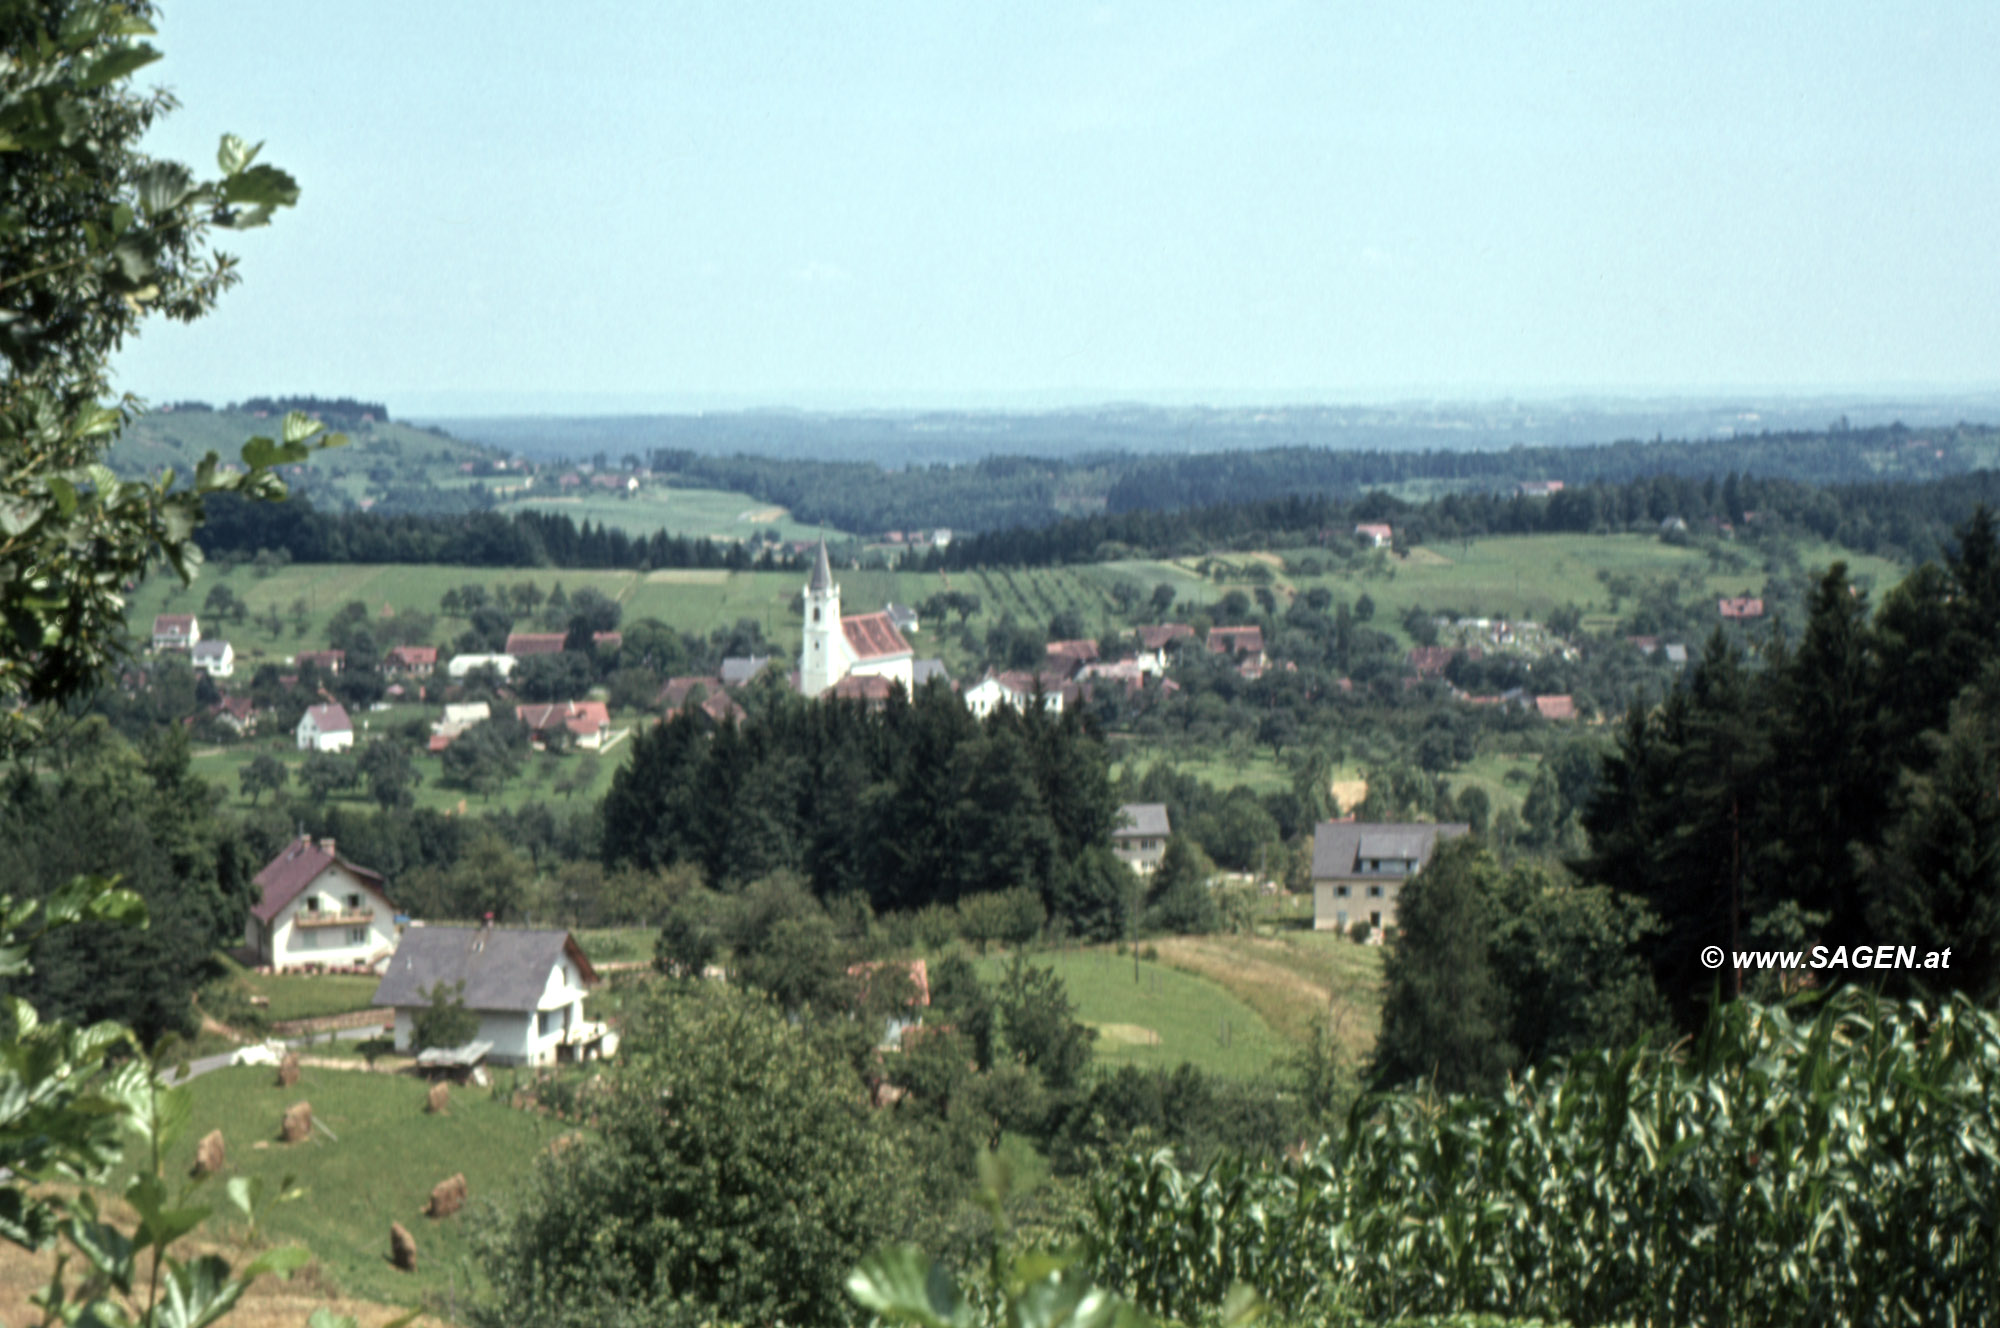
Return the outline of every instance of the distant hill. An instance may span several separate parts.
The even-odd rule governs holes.
[[[318,403],[333,408],[315,414],[333,431],[347,434],[349,446],[320,456],[288,479],[295,493],[306,495],[322,510],[336,511],[367,507],[386,512],[455,512],[491,505],[486,483],[461,468],[494,460],[498,454],[488,447],[458,439],[439,429],[373,418],[368,404],[343,399]],[[126,476],[155,475],[168,467],[185,476],[211,450],[228,460],[238,457],[243,443],[255,435],[274,436],[287,406],[313,400],[270,398],[243,403],[244,407],[275,407],[258,412],[251,409],[214,410],[197,403],[181,403],[149,413],[128,426],[108,457],[113,468]]]

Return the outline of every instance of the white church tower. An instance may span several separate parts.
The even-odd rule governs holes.
[[[846,655],[840,608],[840,592],[832,577],[824,539],[818,545],[815,563],[805,594],[804,642],[800,661],[799,686],[801,694],[809,698],[823,695],[848,673],[851,662]]]

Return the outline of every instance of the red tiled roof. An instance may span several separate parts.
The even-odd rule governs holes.
[[[1100,654],[1097,642],[1086,639],[1049,642],[1045,647],[1045,653],[1050,656],[1064,656],[1073,658],[1085,663],[1097,660]]]
[[[730,720],[741,720],[746,714],[742,706],[724,691],[718,689],[710,692],[698,707],[713,720],[718,723]]]
[[[861,979],[862,994],[865,999],[869,978],[873,973],[888,968],[907,968],[912,990],[910,1005],[927,1007],[931,1003],[927,964],[927,960],[919,958],[908,962],[892,960],[862,962],[850,966],[847,971],[849,976]]]
[[[317,667],[338,673],[344,668],[344,650],[333,650],[301,652],[295,656],[295,663],[302,667],[309,663]]]
[[[308,707],[306,714],[312,721],[315,728],[321,733],[352,732],[352,724],[349,715],[341,705],[335,703]]]
[[[622,632],[614,631],[592,632],[592,645],[616,650],[622,646]]]
[[[1411,649],[1407,658],[1420,677],[1436,677],[1442,675],[1451,660],[1462,653],[1471,661],[1483,658],[1483,652],[1477,649],[1463,650],[1457,647],[1435,646],[1418,646]]]
[[[833,695],[839,699],[876,701],[887,701],[894,685],[891,679],[875,675],[850,675],[836,682],[832,690]]]
[[[389,902],[381,874],[353,863],[334,852],[329,841],[317,844],[308,836],[299,836],[253,878],[262,891],[259,903],[252,908],[253,916],[266,924],[275,919],[279,912],[331,866],[338,864]]]
[[[724,688],[719,677],[707,676],[677,676],[669,678],[655,698],[655,704],[668,711],[678,711],[683,705],[696,685],[705,687],[711,696],[723,692]]]
[[[524,704],[515,707],[516,718],[533,732],[544,732],[562,726],[581,737],[604,730],[609,725],[608,708],[604,702],[584,701],[540,704]]]
[[[386,658],[389,663],[407,668],[412,667],[435,666],[438,652],[437,648],[432,646],[396,646],[387,651]]]
[[[166,635],[185,636],[190,635],[196,620],[196,615],[157,615],[154,622],[153,635],[157,637]]]
[[[1759,618],[1764,615],[1764,601],[1759,597],[1742,597],[1718,601],[1720,616],[1726,619],[1738,619]]]
[[[1572,720],[1578,717],[1572,697],[1567,694],[1535,697],[1536,708],[1544,719],[1553,720]]]
[[[510,633],[506,641],[504,653],[520,658],[527,656],[560,653],[564,647],[565,637],[564,633]]]
[[[1147,651],[1158,651],[1173,640],[1194,638],[1194,631],[1191,625],[1179,623],[1170,623],[1153,626],[1141,626],[1137,630],[1141,644]]]
[[[841,623],[843,631],[850,646],[859,660],[869,660],[911,653],[911,648],[885,611],[867,614],[843,616]]]
[[[247,721],[255,711],[254,701],[249,696],[231,696],[222,698],[213,709],[216,714],[226,713],[241,721]]]
[[[1208,632],[1207,645],[1211,653],[1230,651],[1237,654],[1261,653],[1263,649],[1261,627],[1253,626],[1214,627]]]

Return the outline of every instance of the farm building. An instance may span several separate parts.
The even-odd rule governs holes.
[[[296,732],[297,750],[327,752],[351,749],[354,743],[354,733],[351,719],[343,707],[336,703],[310,706],[299,722]]]
[[[201,641],[201,635],[196,615],[167,615],[157,615],[152,626],[151,648],[156,651],[190,649]]]
[[[1311,873],[1314,889],[1314,929],[1343,931],[1356,922],[1365,922],[1378,931],[1396,927],[1396,905],[1402,883],[1419,873],[1432,857],[1439,841],[1469,833],[1467,824],[1403,824],[1326,821],[1315,827]]]
[[[386,895],[383,875],[339,856],[334,840],[299,836],[253,878],[261,893],[246,923],[245,942],[254,963],[278,971],[314,966],[337,968],[374,968],[386,959],[396,945],[395,907]]]
[[[231,642],[212,640],[199,641],[191,650],[191,662],[196,669],[206,673],[213,678],[226,678],[233,675],[235,656]]]
[[[599,976],[567,930],[496,929],[489,924],[483,927],[414,926],[404,931],[371,1004],[393,1010],[395,1047],[405,1053],[411,1048],[414,1012],[430,1004],[432,991],[454,992],[480,1019],[476,1040],[490,1043],[493,1062],[536,1066],[593,1059],[616,1052],[616,1035],[605,1024],[584,1019],[582,1002]]]

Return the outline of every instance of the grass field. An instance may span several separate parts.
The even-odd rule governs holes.
[[[680,488],[659,484],[627,497],[603,494],[584,496],[535,496],[503,504],[500,510],[530,509],[568,516],[580,524],[586,520],[636,535],[650,535],[659,532],[724,541],[742,541],[769,530],[785,541],[842,535],[838,531],[793,521],[788,511],[743,493],[709,489]],[[547,486],[545,481],[538,481],[537,490]]]
[[[465,1227],[483,1202],[504,1199],[554,1137],[570,1128],[557,1121],[513,1109],[484,1090],[454,1090],[448,1113],[434,1117],[423,1112],[426,1084],[412,1077],[306,1066],[297,1086],[279,1088],[269,1068],[227,1068],[191,1081],[194,1126],[166,1164],[169,1175],[185,1175],[198,1137],[217,1127],[223,1132],[231,1174],[263,1177],[272,1192],[287,1174],[307,1190],[302,1200],[272,1206],[263,1224],[270,1239],[305,1243],[341,1290],[370,1300],[409,1304],[479,1284]],[[459,1172],[467,1178],[470,1203],[460,1214],[437,1221],[422,1216],[431,1186]],[[298,1101],[310,1101],[315,1114],[339,1139],[319,1133],[307,1143],[285,1145],[276,1141],[285,1108]],[[389,1224],[398,1220],[413,1233],[420,1250],[419,1273],[399,1274],[387,1262]]]
[[[374,977],[342,975],[261,974],[247,971],[242,977],[252,992],[269,1000],[268,1015],[274,1022],[342,1014],[369,1008],[380,980]]]
[[[1032,955],[1030,963],[1054,968],[1067,986],[1079,1019],[1099,1031],[1092,1055],[1098,1065],[1170,1068],[1188,1061],[1205,1070],[1237,1078],[1253,1077],[1270,1071],[1291,1049],[1254,1008],[1216,982],[1158,961],[1140,960],[1135,983],[1133,959],[1102,946],[1089,949]],[[998,983],[1008,961],[991,956],[978,962],[983,982]]]
[[[1162,962],[1217,983],[1256,1012],[1283,1042],[1305,1046],[1315,1026],[1326,1022],[1349,1057],[1358,1060],[1371,1050],[1379,1031],[1383,949],[1359,945],[1344,937],[1302,929],[1255,935],[1223,935],[1163,938],[1156,943]],[[1310,926],[1310,899],[1300,895],[1304,918]]]

